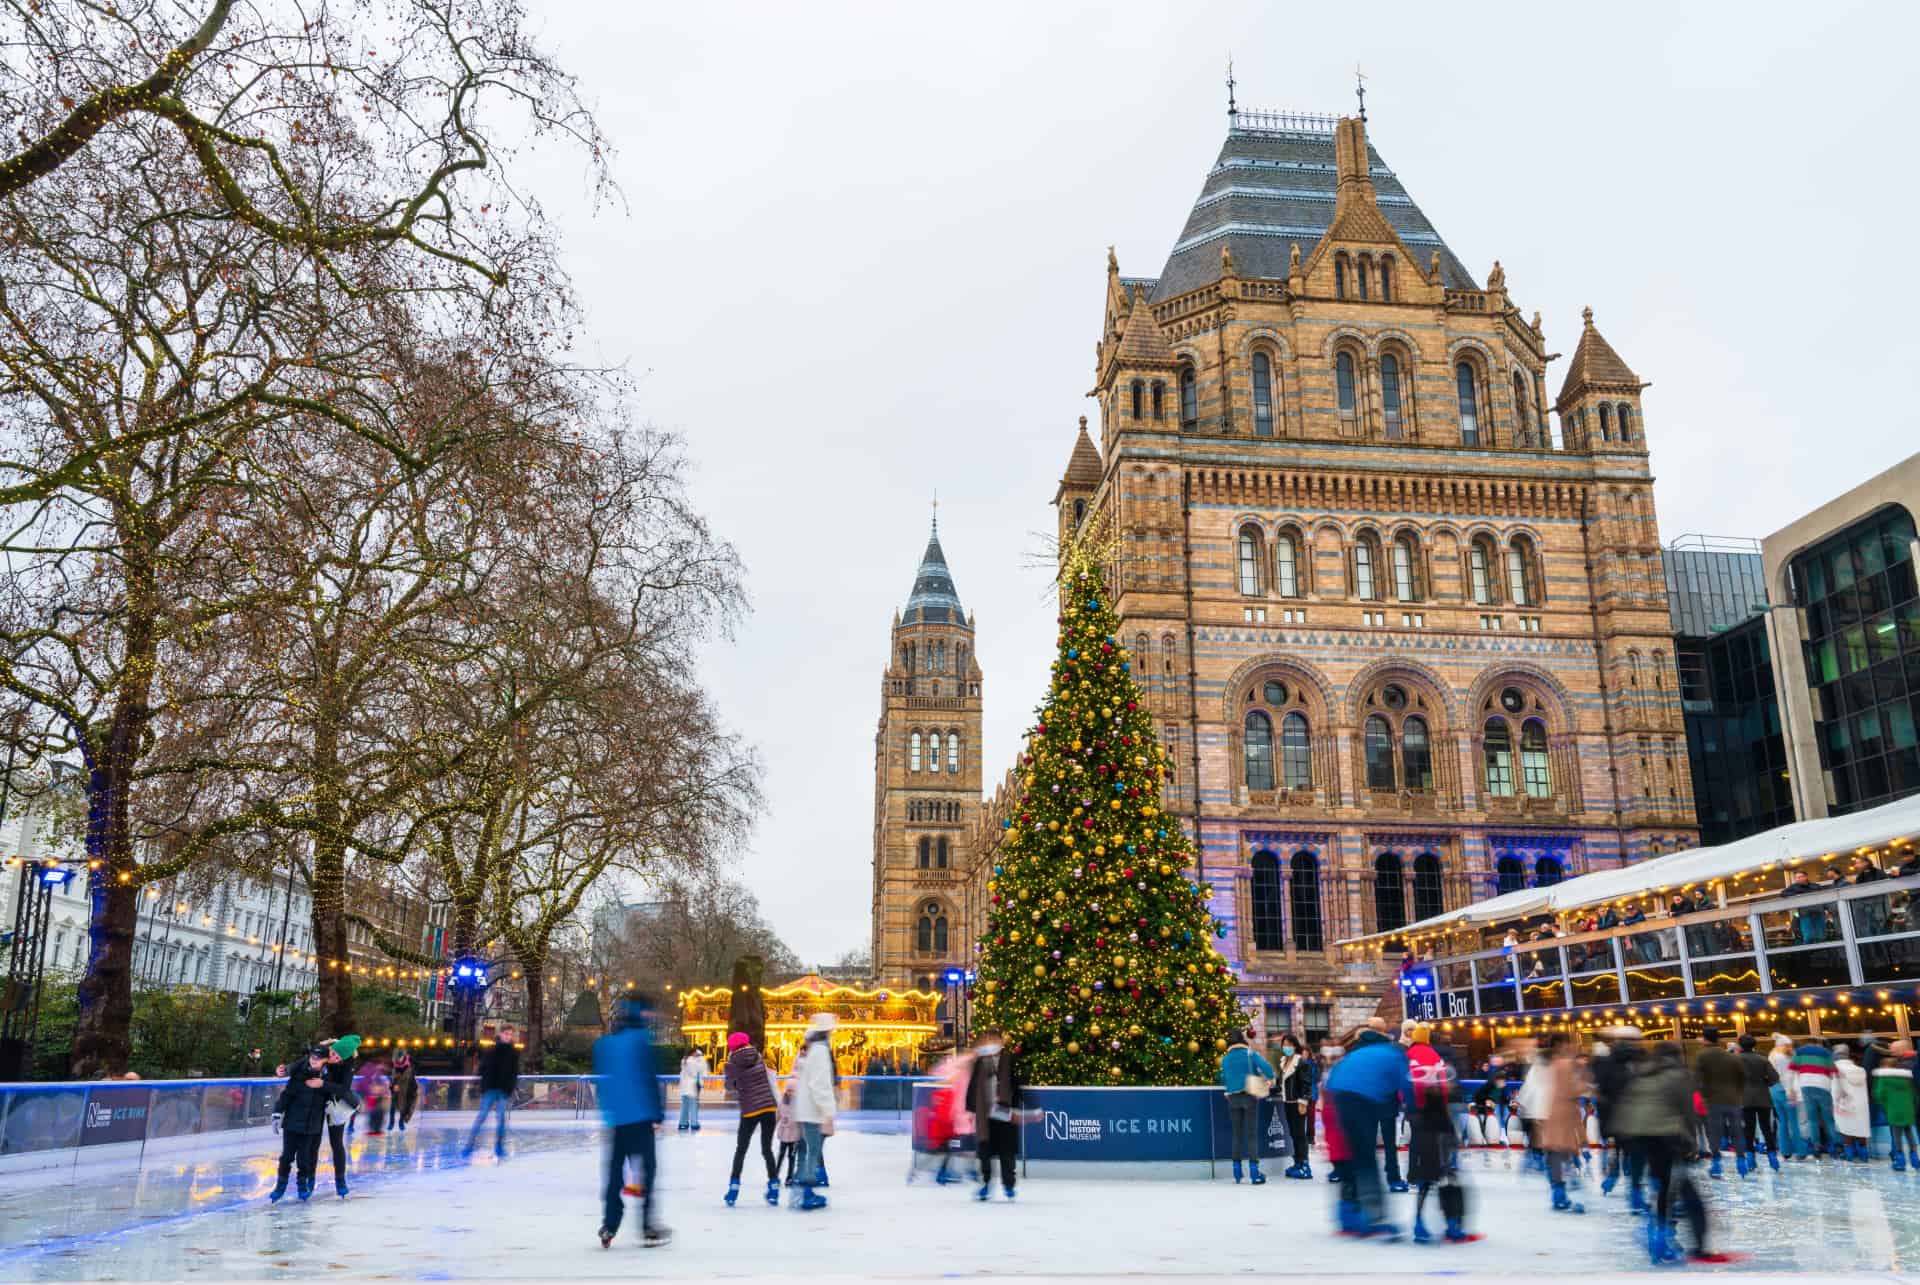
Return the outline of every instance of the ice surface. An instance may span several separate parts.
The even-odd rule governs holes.
[[[503,1164],[489,1154],[490,1130],[472,1163],[460,1160],[461,1124],[434,1119],[409,1134],[355,1139],[351,1198],[337,1200],[323,1146],[319,1191],[310,1204],[266,1204],[277,1147],[200,1157],[119,1175],[95,1168],[0,1177],[0,1279],[174,1279],[584,1277],[917,1277],[982,1274],[1223,1276],[1288,1273],[1617,1274],[1645,1269],[1637,1219],[1588,1184],[1586,1217],[1549,1212],[1546,1184],[1507,1154],[1469,1153],[1473,1224],[1488,1239],[1463,1247],[1360,1243],[1332,1236],[1329,1184],[1272,1178],[1264,1188],[1205,1180],[1155,1181],[1032,1176],[1013,1204],[974,1202],[972,1185],[907,1184],[906,1139],[844,1131],[827,1142],[831,1208],[813,1215],[764,1205],[753,1152],[737,1209],[721,1204],[733,1142],[731,1122],[711,1117],[701,1135],[662,1134],[661,1218],[676,1231],[671,1247],[649,1251],[637,1246],[634,1211],[612,1251],[598,1248],[600,1153],[592,1124],[522,1117]],[[1884,1161],[1869,1167],[1820,1162],[1703,1184],[1714,1207],[1718,1246],[1751,1254],[1742,1269],[1829,1274],[1911,1269],[1920,1262],[1920,1175],[1891,1173]],[[1393,1216],[1406,1223],[1412,1197],[1394,1196]]]

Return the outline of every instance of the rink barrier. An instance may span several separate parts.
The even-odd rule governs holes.
[[[17,1167],[6,1160],[37,1154],[138,1158],[154,1147],[172,1150],[187,1139],[267,1130],[284,1078],[252,1078],[125,1081],[117,1080],[0,1084],[0,1169]],[[908,1131],[915,1077],[847,1077],[837,1084],[838,1107],[850,1127],[881,1132]],[[595,1077],[579,1075],[521,1075],[514,1094],[513,1110],[560,1114],[581,1121],[598,1115]],[[477,1110],[481,1095],[477,1076],[420,1076],[416,1114]],[[704,1077],[699,1097],[704,1111],[710,1107],[723,1116],[731,1113],[721,1076]],[[681,1104],[678,1075],[658,1076],[667,1120],[675,1120]]]

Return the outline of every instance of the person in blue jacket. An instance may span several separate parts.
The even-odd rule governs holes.
[[[1352,1153],[1344,1166],[1339,1211],[1340,1230],[1351,1234],[1397,1238],[1399,1230],[1385,1218],[1384,1186],[1374,1144],[1384,1124],[1393,1120],[1399,1099],[1414,1100],[1405,1051],[1381,1030],[1370,1027],[1358,1031],[1347,1051],[1326,1074],[1325,1089],[1332,1094],[1336,1119]]]
[[[1230,1036],[1228,1048],[1220,1060],[1219,1082],[1226,1095],[1230,1126],[1233,1181],[1238,1184],[1243,1179],[1242,1158],[1250,1165],[1252,1183],[1259,1186],[1267,1181],[1258,1164],[1257,1146],[1255,1140],[1260,1098],[1246,1090],[1249,1075],[1259,1075],[1271,1086],[1276,1074],[1268,1060],[1249,1045],[1254,1033],[1250,1030]]]
[[[610,1246],[622,1222],[624,1211],[623,1191],[629,1160],[638,1159],[641,1177],[641,1234],[648,1247],[666,1244],[672,1233],[654,1220],[654,1197],[657,1186],[655,1132],[663,1118],[663,1104],[655,1072],[656,1060],[652,1031],[652,1004],[644,998],[634,997],[621,1002],[614,1031],[593,1043],[593,1058],[597,1099],[610,1135],[600,1238],[603,1248]]]

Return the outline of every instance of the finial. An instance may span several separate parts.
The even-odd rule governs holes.
[[[932,505],[932,531],[937,537],[938,523],[938,502],[937,488],[933,490]]]
[[[1084,432],[1086,430],[1088,421],[1086,415],[1080,415],[1078,422],[1080,431]]]
[[[1359,63],[1356,62],[1355,72],[1356,82],[1356,93],[1359,105],[1358,116],[1363,124],[1368,119],[1365,107],[1365,76]]]
[[[1430,258],[1430,280],[1437,285],[1441,279],[1441,258],[1440,253],[1437,249],[1432,251]]]
[[[1229,107],[1228,111],[1230,118],[1237,116],[1237,107],[1235,95],[1236,82],[1234,77],[1232,56],[1230,51],[1227,60],[1225,84],[1229,94]]]
[[[1592,306],[1585,306],[1582,311],[1582,315],[1584,324],[1587,329],[1594,329],[1593,312]]]
[[[1298,241],[1291,244],[1290,259],[1290,269],[1297,272],[1300,268],[1302,260],[1301,249]]]

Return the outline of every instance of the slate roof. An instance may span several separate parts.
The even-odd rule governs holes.
[[[936,517],[927,545],[916,573],[915,581],[901,620],[901,624],[941,623],[966,626],[966,619],[939,540]]]
[[[1598,384],[1615,385],[1639,385],[1640,380],[1598,331],[1594,323],[1592,308],[1583,309],[1583,329],[1557,401],[1565,403],[1586,386]]]
[[[1229,245],[1240,277],[1283,279],[1288,276],[1291,248],[1297,242],[1305,260],[1333,221],[1337,180],[1334,133],[1315,129],[1284,130],[1232,127],[1151,296],[1155,302],[1173,297],[1220,278],[1220,245]],[[1444,285],[1453,289],[1482,288],[1443,240],[1369,143],[1369,164],[1380,210],[1396,232],[1418,258],[1417,268],[1424,276],[1434,249],[1440,252]]]
[[[1104,471],[1098,449],[1091,440],[1083,417],[1068,465],[1060,484],[1062,489],[1071,486],[1076,488],[1097,489],[1101,482]]]

